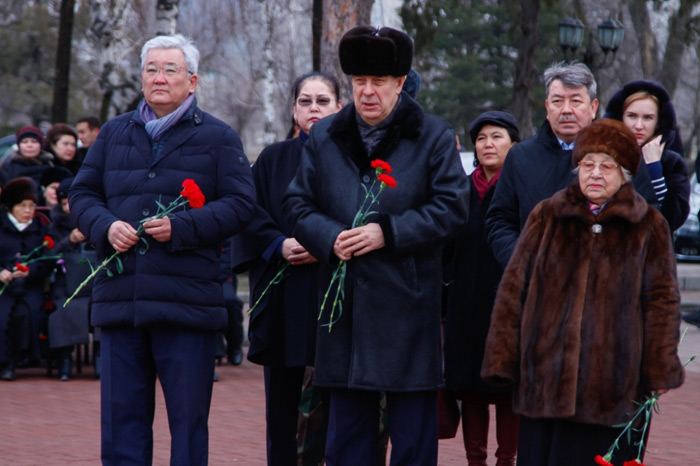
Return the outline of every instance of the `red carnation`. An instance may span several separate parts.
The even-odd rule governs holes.
[[[29,267],[19,262],[15,264],[15,269],[16,267],[17,271],[24,272],[29,272]]]
[[[200,208],[204,205],[205,201],[205,197],[200,188],[193,179],[187,179],[183,181],[182,186],[183,188],[180,194],[188,200],[191,207],[196,209]]]
[[[371,162],[371,167],[376,169],[379,168],[384,173],[391,173],[392,169],[390,165],[386,162],[380,159],[376,159]]]
[[[391,176],[383,173],[378,175],[377,179],[381,182],[385,184],[390,188],[394,188],[398,185],[397,184],[396,180]]]
[[[646,466],[637,459],[634,460],[630,461],[625,461],[623,464],[623,466]]]
[[[49,236],[45,236],[43,240],[43,243],[46,248],[47,249],[51,249],[53,248],[55,244],[53,239]]]
[[[610,462],[603,457],[599,455],[596,455],[595,460],[596,463],[601,466],[613,466]]]

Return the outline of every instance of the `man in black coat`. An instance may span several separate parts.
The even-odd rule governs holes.
[[[354,102],[337,113],[314,124],[302,154],[299,169],[286,193],[283,207],[296,238],[321,264],[319,293],[326,291],[339,260],[346,261],[342,314],[327,327],[330,305],[322,308],[316,351],[315,384],[330,389],[329,424],[325,460],[329,466],[375,464],[379,449],[379,394],[385,391],[392,446],[391,465],[437,465],[437,391],[442,385],[440,330],[441,268],[442,244],[467,221],[469,184],[460,162],[452,129],[442,120],[425,112],[402,88],[412,63],[413,43],[405,33],[393,29],[362,26],[350,30],[341,40],[339,52],[342,70],[351,77]],[[353,227],[354,218],[368,191],[377,192],[376,173],[370,162],[378,158],[390,164],[397,186],[383,191],[366,225]]]
[[[536,135],[516,145],[509,151],[491,204],[487,214],[486,225],[490,245],[499,264],[505,268],[511,256],[520,233],[530,212],[541,201],[552,196],[555,192],[568,186],[573,178],[571,156],[576,135],[595,119],[599,103],[596,97],[597,85],[593,75],[586,65],[579,63],[566,64],[558,63],[549,67],[544,73],[546,95],[545,106],[547,113],[546,119]],[[633,180],[635,188],[651,205],[658,206],[658,202],[645,164],[641,164]]]

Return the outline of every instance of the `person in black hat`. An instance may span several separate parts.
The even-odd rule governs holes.
[[[446,284],[444,336],[445,382],[446,388],[454,398],[461,400],[462,429],[468,462],[471,466],[486,465],[489,424],[489,405],[496,406],[497,466],[511,466],[515,464],[518,438],[518,417],[512,410],[512,390],[484,384],[480,376],[485,344],[497,288],[503,272],[488,245],[484,226],[486,214],[509,149],[520,140],[517,123],[511,114],[503,111],[489,111],[481,114],[472,123],[469,132],[475,151],[475,169],[470,176],[471,186],[468,222],[454,241],[444,250],[445,274],[443,280]]]
[[[284,197],[283,208],[294,237],[321,263],[320,293],[324,293],[340,260],[347,262],[342,313],[328,331],[329,308],[322,309],[317,335],[315,385],[329,388],[329,423],[325,457],[327,465],[374,464],[379,454],[379,392],[385,392],[392,447],[391,465],[436,465],[438,440],[437,393],[443,382],[440,342],[441,256],[442,244],[459,230],[467,219],[469,185],[457,152],[454,133],[447,123],[427,113],[402,89],[412,64],[413,43],[405,33],[394,29],[359,26],[347,32],[340,42],[339,53],[342,70],[351,77],[353,103],[314,125],[302,153],[299,168]],[[352,227],[367,190],[377,190],[376,171],[370,164],[377,158],[391,165],[397,187],[384,190],[365,226]]]
[[[36,205],[36,186],[29,177],[11,179],[3,188],[0,198],[3,210],[0,214],[0,287],[4,289],[0,297],[0,366],[4,366],[0,378],[9,381],[14,380],[18,363],[25,359],[32,362],[37,362],[41,354],[39,348],[39,336],[44,325],[45,314],[43,310],[43,290],[44,280],[51,268],[46,260],[24,265],[17,259],[43,243],[48,227],[35,217]]]
[[[635,135],[643,153],[643,160],[649,172],[656,195],[660,205],[660,210],[668,222],[672,232],[679,228],[685,221],[690,211],[690,185],[687,165],[682,155],[672,149],[674,142],[679,140],[675,111],[668,92],[660,83],[648,79],[629,82],[614,94],[606,108],[605,117],[622,121]]]
[[[42,195],[42,203],[50,212],[59,202],[57,195],[57,190],[60,184],[64,179],[73,177],[72,173],[66,168],[58,166],[47,168],[42,174],[40,180]]]
[[[18,130],[16,134],[16,139],[18,148],[0,168],[0,183],[4,184],[10,180],[19,177],[31,177],[38,187],[40,184],[42,172],[53,165],[53,155],[48,152],[43,150],[44,140],[44,136],[41,130],[34,126],[25,126]]]

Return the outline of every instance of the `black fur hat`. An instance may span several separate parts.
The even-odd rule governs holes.
[[[607,118],[603,118],[595,121],[581,130],[576,137],[572,157],[573,163],[576,167],[583,157],[590,153],[604,153],[610,155],[622,167],[630,171],[633,175],[637,172],[641,159],[641,150],[634,135],[625,124],[618,120]]]
[[[36,186],[33,180],[27,177],[19,177],[10,180],[2,189],[0,196],[0,203],[9,211],[16,205],[26,200],[31,200],[37,202]]]
[[[344,35],[340,42],[339,49],[339,57],[343,72],[349,75],[393,76],[397,77],[407,75],[411,69],[413,54],[413,43],[409,36],[403,32],[387,27],[379,29],[369,26],[360,26],[352,29]]]
[[[40,182],[41,186],[45,187],[52,183],[56,182],[60,182],[64,179],[73,176],[72,172],[66,168],[59,166],[55,166],[47,168],[43,171],[41,175]]]

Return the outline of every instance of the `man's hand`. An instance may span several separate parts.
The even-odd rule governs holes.
[[[314,257],[294,238],[286,238],[282,244],[282,257],[292,265],[303,265],[318,262],[318,260]]]
[[[13,273],[7,269],[3,269],[0,273],[0,282],[5,283],[6,283],[10,282],[13,278]]]
[[[135,235],[136,231],[131,225],[123,221],[116,221],[110,225],[107,236],[110,243],[115,250],[122,253],[127,251],[139,241],[139,238]]]
[[[345,261],[349,260],[354,256],[360,256],[370,252],[384,247],[385,243],[382,230],[378,223],[370,223],[370,224],[341,232],[336,239],[333,249],[336,256]]]
[[[72,243],[77,243],[84,242],[86,241],[86,237],[76,228],[74,228],[71,232],[69,236],[69,241]]]
[[[162,242],[166,242],[171,240],[172,235],[171,222],[169,218],[166,216],[159,219],[154,219],[143,223],[145,233],[149,234],[157,241]]]

